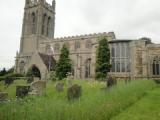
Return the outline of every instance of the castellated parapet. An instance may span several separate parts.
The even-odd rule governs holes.
[[[29,8],[34,7],[40,5],[44,5],[47,9],[51,11],[55,11],[55,0],[53,0],[52,5],[50,5],[50,4],[45,1],[47,0],[26,0],[26,4],[25,8]]]
[[[79,35],[73,36],[61,37],[53,39],[55,41],[59,41],[70,40],[83,39],[87,39],[101,37],[106,37],[110,40],[112,40],[116,39],[114,32],[108,32],[110,33],[104,32],[102,33],[97,33],[89,34]]]

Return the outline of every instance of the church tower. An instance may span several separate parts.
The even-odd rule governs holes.
[[[52,5],[50,5],[44,0],[25,0],[24,16],[23,21],[22,32],[20,48],[20,54],[27,53],[27,54],[30,53],[34,52],[38,50],[38,44],[42,37],[44,41],[44,38],[54,38],[55,19],[55,0],[52,1]]]
[[[25,73],[27,71],[29,63],[31,62],[31,58],[32,59],[34,54],[39,53],[39,48],[40,42],[42,42],[49,39],[53,39],[54,37],[55,19],[55,0],[52,1],[52,5],[49,4],[45,1],[47,0],[25,0],[24,15],[22,28],[22,32],[20,46],[20,50],[16,57],[15,72],[21,73]]]

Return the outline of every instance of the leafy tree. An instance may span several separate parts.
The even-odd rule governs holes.
[[[64,44],[61,50],[60,58],[59,59],[56,65],[55,69],[56,77],[60,80],[61,80],[67,77],[67,73],[71,72],[72,71],[72,67],[71,60],[69,57],[69,52],[68,48],[66,44]]]
[[[5,68],[2,68],[4,69],[0,71],[0,76],[5,76],[3,75],[7,74],[7,72]]]
[[[105,77],[106,79],[107,74],[110,70],[111,67],[110,62],[110,51],[108,43],[108,40],[106,38],[102,38],[99,42],[99,45],[97,49],[96,60],[96,74],[95,76],[97,80],[104,80]]]

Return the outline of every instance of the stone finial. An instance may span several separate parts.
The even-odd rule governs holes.
[[[25,4],[26,6],[30,4],[31,1],[29,0],[25,0]]]

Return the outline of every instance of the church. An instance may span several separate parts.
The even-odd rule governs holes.
[[[133,79],[148,78],[160,78],[160,44],[156,44],[152,43],[151,39],[145,37],[138,39],[117,39],[114,32],[109,32],[89,34],[86,35],[72,36],[57,38],[54,37],[55,25],[55,0],[52,1],[52,5],[48,4],[45,0],[25,0],[24,16],[23,20],[22,33],[20,43],[20,51],[17,53],[15,63],[15,72],[20,73],[26,74],[29,69],[38,71],[38,75],[41,79],[45,80],[50,71],[52,71],[55,65],[55,62],[59,59],[60,51],[61,48],[64,43],[68,46],[70,53],[70,58],[71,58],[74,70],[73,71],[74,78],[79,79],[87,79],[94,78],[95,70],[96,55],[96,51],[98,44],[98,40],[103,37],[106,37],[108,40],[110,49],[111,57],[110,61],[112,66],[111,71],[108,73],[118,78],[129,78]]]

